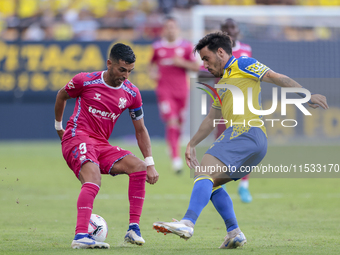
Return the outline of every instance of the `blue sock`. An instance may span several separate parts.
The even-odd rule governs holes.
[[[234,229],[238,228],[238,225],[233,207],[233,204],[231,199],[227,192],[222,188],[220,187],[218,188],[212,192],[211,196],[211,200],[216,209],[219,213],[223,219],[224,221],[228,232],[232,231]]]
[[[209,176],[205,176],[199,175],[201,176],[197,176],[194,185],[191,195],[189,206],[187,211],[185,215],[182,220],[189,220],[194,224],[195,224],[198,217],[203,209],[209,202],[212,190],[213,184],[212,180]]]

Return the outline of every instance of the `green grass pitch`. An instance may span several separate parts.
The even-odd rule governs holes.
[[[235,250],[222,250],[218,249],[226,233],[223,221],[210,202],[203,211],[196,224],[194,236],[187,242],[174,235],[165,236],[152,230],[153,221],[169,221],[173,218],[181,219],[185,212],[189,201],[193,181],[189,176],[189,170],[179,177],[171,172],[170,163],[166,151],[165,143],[157,142],[153,143],[153,154],[160,177],[159,182],[153,186],[147,184],[145,202],[141,222],[141,230],[146,243],[143,247],[124,245],[123,240],[128,224],[128,177],[124,175],[115,177],[103,176],[101,189],[95,201],[93,212],[103,216],[108,223],[109,231],[107,241],[111,246],[111,250],[71,250],[70,245],[73,238],[76,218],[76,202],[80,188],[80,184],[62,158],[60,144],[56,142],[0,142],[0,215],[1,219],[0,236],[0,254],[149,254],[317,254],[340,254],[340,178],[250,178],[250,187],[253,197],[253,202],[249,204],[242,204],[237,195],[238,182],[228,183],[227,188],[234,202],[234,206],[240,227],[248,239],[248,243],[244,248]],[[311,147],[269,147],[264,163],[278,164],[289,164],[295,160],[306,163],[339,164],[340,146]],[[130,150],[140,157],[138,146],[128,145],[118,141],[114,144]]]

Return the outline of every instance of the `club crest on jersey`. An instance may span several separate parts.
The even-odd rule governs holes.
[[[121,109],[125,108],[127,100],[128,99],[126,99],[122,97],[119,99],[119,102],[118,107]]]
[[[100,96],[102,95],[98,93],[95,93],[95,95],[94,99],[99,100],[101,100]]]
[[[72,79],[68,84],[68,88],[70,89],[74,89],[75,87]]]

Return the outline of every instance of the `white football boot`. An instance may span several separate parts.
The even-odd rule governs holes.
[[[136,244],[140,246],[144,244],[145,242],[145,241],[141,235],[139,225],[137,224],[132,224],[134,225],[130,225],[125,236],[125,242],[133,244]]]
[[[187,240],[193,236],[194,230],[193,228],[188,226],[181,222],[177,221],[173,222],[157,222],[153,223],[153,229],[154,229],[158,232],[164,233],[164,235],[168,234],[169,233],[175,234],[186,240]]]
[[[228,238],[228,236],[227,235],[225,240],[219,248],[222,249],[234,249],[238,247],[242,247],[247,241],[245,236],[242,232],[236,235],[236,236],[232,238]]]
[[[99,242],[95,241],[93,237],[88,234],[76,234],[74,239],[71,244],[71,247],[74,249],[90,249],[95,248],[102,249],[106,249],[110,248],[110,245],[106,243],[102,242]]]
[[[172,165],[173,171],[177,174],[181,174],[183,170],[183,161],[181,157],[176,157],[178,158],[174,158],[172,161]]]

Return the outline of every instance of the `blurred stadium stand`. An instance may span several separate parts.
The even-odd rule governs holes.
[[[0,110],[2,118],[0,125],[0,139],[57,139],[53,126],[55,96],[59,88],[65,85],[72,76],[81,71],[93,71],[105,69],[105,62],[109,48],[113,43],[118,41],[130,44],[137,55],[136,68],[130,79],[142,90],[145,113],[145,118],[151,137],[164,137],[164,128],[159,116],[154,92],[155,84],[148,76],[148,63],[152,53],[151,42],[161,36],[161,26],[164,16],[170,13],[177,18],[182,28],[182,36],[192,41],[192,28],[191,23],[192,7],[199,5],[280,5],[319,6],[340,5],[340,0],[227,0],[158,0],[145,0],[141,1],[125,0],[0,0]],[[330,102],[336,106],[328,117],[331,124],[324,133],[304,130],[304,125],[291,136],[306,134],[312,137],[321,133],[332,139],[340,136],[340,106],[337,99],[339,92],[335,79],[339,77],[340,61],[340,22],[331,21],[331,25],[316,25],[304,17],[292,19],[293,25],[280,21],[269,24],[258,22],[250,22],[241,16],[238,20],[241,31],[241,40],[252,45],[253,56],[273,69],[295,78],[306,79],[314,79],[309,81],[312,87],[302,81],[307,88],[320,93],[320,84],[313,82],[316,78],[333,79],[320,81],[326,89]],[[134,135],[133,126],[125,123],[130,121],[126,113],[117,123],[113,137]],[[207,17],[205,21],[205,33],[218,30],[221,20],[214,17]],[[73,111],[73,103],[69,101],[65,114],[64,124]],[[337,93],[331,93],[334,88]]]
[[[190,15],[190,8],[196,5],[243,5],[247,6],[252,5],[291,5],[314,6],[333,6],[340,5],[340,0],[157,0],[143,0],[139,1],[135,0],[0,0],[0,29],[2,40],[17,40],[19,39],[32,41],[51,40],[78,40],[82,41],[101,40],[137,40],[139,39],[152,40],[160,36],[162,19],[163,15],[179,11],[186,16]]]

